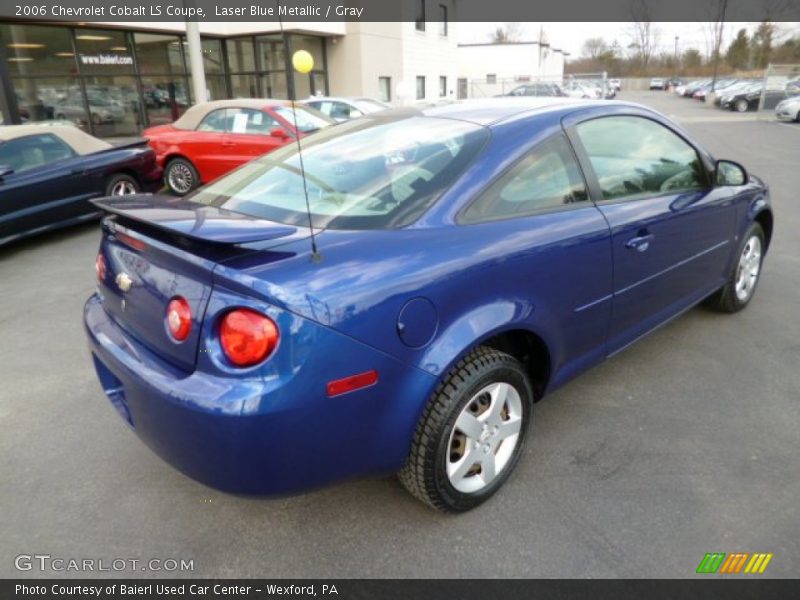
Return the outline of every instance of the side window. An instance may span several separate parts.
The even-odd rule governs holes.
[[[351,107],[345,103],[339,102],[333,102],[329,114],[330,117],[336,119],[347,119],[351,118]]]
[[[226,109],[218,109],[211,112],[205,116],[197,128],[198,131],[211,132],[225,132],[226,119],[225,114]]]
[[[579,169],[567,141],[563,135],[557,135],[541,144],[494,183],[470,205],[462,215],[461,221],[465,223],[473,223],[529,215],[543,210],[554,209],[575,203],[588,201],[588,195]]]
[[[278,122],[268,114],[260,110],[240,108],[228,108],[226,111],[226,119],[228,123],[227,130],[231,133],[246,134],[269,135],[270,131],[275,128],[280,126]]]
[[[76,154],[72,148],[54,134],[43,134],[22,137],[0,144],[0,164],[7,165],[13,168],[15,172],[22,172],[34,168],[74,157]]]
[[[579,124],[576,129],[598,179],[604,199],[615,199],[707,188],[707,176],[695,149],[672,131],[657,122],[641,117],[620,116],[599,118]]]

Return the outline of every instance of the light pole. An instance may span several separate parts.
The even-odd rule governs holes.
[[[678,59],[678,47],[679,37],[677,34],[674,39],[675,43],[674,48],[674,68],[673,79],[677,78],[677,71],[679,66]]]

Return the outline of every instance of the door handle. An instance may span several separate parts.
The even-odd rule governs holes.
[[[640,235],[631,239],[626,242],[625,247],[628,249],[634,249],[639,252],[645,252],[649,247],[650,243],[654,240],[655,235],[647,233],[649,234]]]

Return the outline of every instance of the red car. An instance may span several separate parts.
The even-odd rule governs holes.
[[[264,155],[294,140],[297,135],[303,137],[335,122],[316,110],[302,105],[296,105],[297,129],[289,101],[269,99],[234,99],[209,102],[192,106],[175,123],[148,128],[143,133],[156,154],[157,162],[164,170],[165,183],[174,194],[183,195],[200,185],[210,182],[258,156]]]

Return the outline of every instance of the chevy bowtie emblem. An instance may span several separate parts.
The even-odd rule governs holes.
[[[125,273],[123,272],[118,274],[116,278],[116,282],[119,288],[123,292],[128,292],[132,286],[132,279]]]

